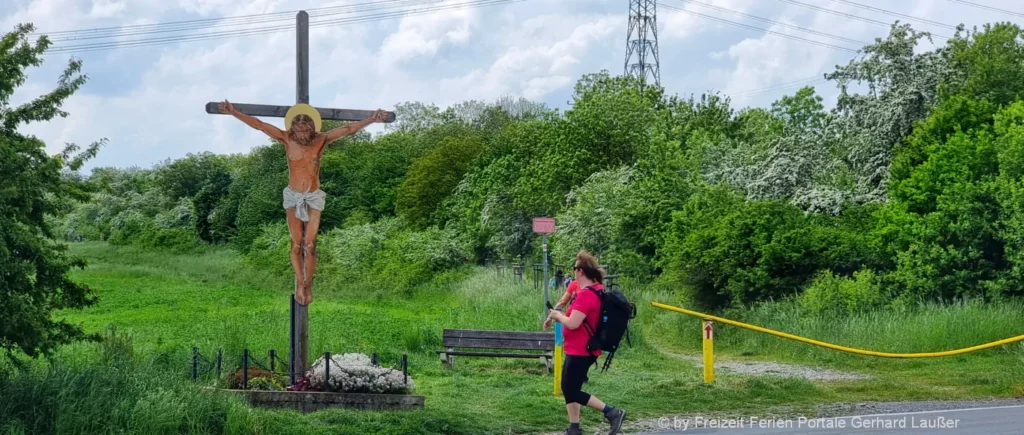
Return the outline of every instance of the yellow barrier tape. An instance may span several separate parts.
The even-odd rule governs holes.
[[[858,354],[891,358],[916,358],[950,356],[971,352],[1024,340],[1024,335],[1009,338],[989,343],[961,349],[937,352],[913,353],[890,353],[865,350],[836,345],[802,337],[727,319],[655,302],[651,302],[652,306],[663,309],[723,323],[773,335],[827,348]]]

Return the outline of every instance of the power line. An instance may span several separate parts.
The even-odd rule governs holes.
[[[724,12],[745,17],[752,19],[777,25],[818,35],[856,44],[862,45],[868,45],[867,43],[818,31],[773,20],[722,7],[716,6],[712,4],[697,0],[678,0],[687,3],[698,4],[710,8]]]
[[[717,21],[735,26],[742,27],[753,30],[777,35],[783,37],[800,41],[821,46],[849,52],[854,53],[859,52],[857,50],[803,38],[796,36],[744,24],[684,9],[672,6],[665,5],[666,8],[694,15]]]
[[[294,20],[294,14],[299,11],[288,11],[284,12],[202,20],[185,21],[144,25],[76,30],[60,32],[61,36],[49,37],[53,34],[46,34],[52,42],[57,42],[109,38],[173,32],[177,32],[207,28],[230,27],[264,23],[290,21]],[[310,17],[318,17],[353,13],[386,8],[391,8],[424,3],[408,0],[386,0],[374,2],[356,4],[339,7],[319,8],[309,13]]]
[[[83,33],[116,33],[120,31],[152,29],[169,26],[175,27],[185,25],[203,25],[207,23],[220,23],[246,21],[258,18],[283,17],[277,19],[292,19],[298,10],[293,11],[286,11],[235,16],[188,20],[169,22],[107,27],[79,29],[45,32],[36,32],[28,34],[28,36],[40,36],[44,34],[50,36]],[[405,0],[378,0],[347,5],[305,9],[312,16],[318,13],[341,9],[354,8],[362,6],[372,6]]]
[[[809,85],[827,82],[827,80],[820,76],[815,76],[807,78],[775,85],[761,88],[738,92],[729,97],[744,97],[757,95],[793,88],[801,88]]]
[[[950,29],[955,29],[957,27],[946,24],[926,19],[903,14],[862,4],[847,0],[832,0],[832,1],[858,7],[894,16],[915,20]]]
[[[48,50],[46,54],[55,54],[67,52],[84,52],[104,50],[169,44],[181,42],[200,41],[234,37],[258,35],[286,31],[294,31],[294,24],[289,24],[262,28],[205,33],[196,35],[178,36],[121,41],[93,43],[58,47]],[[405,16],[421,15],[446,10],[456,10],[526,1],[527,0],[475,0],[466,3],[450,4],[426,8],[358,16],[310,23],[309,28],[378,21]]]
[[[986,5],[975,3],[970,1],[962,0],[947,0],[949,1],[964,4],[966,5],[998,12],[1017,16],[1024,17],[1024,13],[1015,12],[1010,10],[1002,9]]]
[[[159,45],[181,42],[218,39],[241,36],[249,36],[294,30],[294,24],[288,24],[277,26],[217,32],[212,32],[194,35],[153,38],[124,41],[103,42],[56,47],[50,51],[55,53],[68,52],[84,52],[120,48]],[[309,28],[336,25],[341,25],[384,20],[409,15],[420,15],[439,11],[463,9],[464,6],[486,6],[526,0],[475,0],[467,3],[451,4],[426,8],[358,16],[310,23]]]
[[[800,6],[807,8],[812,9],[831,14],[865,22],[882,26],[887,28],[891,27],[891,23],[881,21],[863,17],[814,5],[809,4],[794,0],[777,0],[779,1]],[[942,39],[949,39],[949,37],[929,32],[933,36]]]

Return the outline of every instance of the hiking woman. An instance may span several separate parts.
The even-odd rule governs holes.
[[[582,405],[601,411],[611,426],[610,435],[616,434],[621,428],[626,414],[624,410],[608,406],[596,397],[582,391],[582,386],[588,378],[587,374],[590,368],[601,354],[600,349],[589,353],[586,346],[592,332],[596,330],[599,316],[601,302],[596,292],[603,290],[603,271],[598,266],[597,260],[586,251],[580,251],[576,256],[573,270],[579,286],[574,299],[565,314],[557,310],[550,310],[548,317],[544,324],[545,331],[554,320],[563,325],[565,359],[563,363],[561,389],[565,400],[570,426],[565,434],[572,435],[581,435],[580,420],[580,410]]]

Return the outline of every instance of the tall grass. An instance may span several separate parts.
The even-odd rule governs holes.
[[[395,365],[407,353],[418,394],[427,397],[425,410],[393,413],[331,410],[309,414],[253,409],[236,397],[209,390],[190,381],[190,349],[196,345],[207,358],[223,348],[225,373],[239,366],[244,347],[263,359],[270,348],[287,359],[290,279],[245,267],[233,252],[214,249],[200,255],[179,255],[85,243],[71,247],[90,260],[90,267],[73,275],[99,292],[100,303],[85,310],[58,314],[97,333],[115,324],[118,332],[100,344],[79,344],[63,348],[52,362],[38,361],[24,373],[0,366],[0,434],[157,433],[531,433],[564,429],[566,421],[563,399],[552,394],[553,380],[536,360],[456,357],[455,370],[442,370],[437,354],[443,328],[539,331],[544,317],[543,290],[484,268],[407,289],[323,280],[310,309],[310,353],[317,356],[322,352],[378,352],[384,365]],[[931,398],[957,387],[962,397],[1014,394],[1024,376],[1006,366],[1022,367],[1023,352],[986,351],[986,356],[969,355],[946,365],[925,361],[918,367],[884,366],[869,369],[883,380],[821,385],[797,378],[757,377],[720,373],[714,386],[705,386],[692,362],[672,356],[672,352],[700,352],[699,320],[650,307],[651,300],[678,305],[673,292],[625,284],[622,288],[639,309],[631,328],[632,347],[621,348],[609,372],[592,371],[586,390],[615,405],[629,409],[635,419],[687,412],[722,410],[755,412],[774,405],[805,406],[831,400]],[[901,312],[876,312],[846,319],[826,319],[804,316],[795,305],[767,304],[737,316],[743,321],[844,345],[894,351],[938,350],[1008,336],[1022,319],[1020,305],[927,307]],[[861,365],[857,360],[797,343],[722,325],[716,331],[717,356],[811,361],[847,368]],[[892,343],[872,332],[878,329],[904,335]],[[584,429],[598,429],[595,415],[584,412]],[[550,297],[557,300],[563,290],[555,290]]]
[[[964,301],[948,304],[924,303],[914,306],[889,308],[839,316],[810,315],[793,302],[786,301],[760,304],[748,310],[726,312],[723,316],[738,321],[823,342],[859,349],[893,353],[919,353],[945,351],[970,347],[1024,334],[1024,302],[985,303],[980,301]],[[716,326],[715,345],[717,351],[755,357],[760,359],[781,358],[787,360],[824,363],[840,362],[850,366],[858,366],[877,361],[879,357],[858,355],[825,348],[725,324]],[[702,345],[699,319],[675,313],[658,315],[658,321],[664,327],[682,331],[672,344],[691,351],[699,351]],[[998,355],[1024,356],[1024,344],[1018,342],[954,357],[959,361],[969,358],[982,358]]]
[[[263,423],[249,419],[247,408],[236,398],[225,395],[203,394],[193,385],[184,381],[180,366],[171,362],[187,355],[155,355],[144,357],[134,355],[130,339],[112,332],[97,346],[75,345],[75,354],[66,354],[47,365],[34,365],[22,372],[3,372],[0,379],[0,433],[15,434],[80,433],[139,433],[160,434],[185,433],[226,433],[232,427],[242,426],[259,431]]]

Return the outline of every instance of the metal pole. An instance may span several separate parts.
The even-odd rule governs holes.
[[[702,341],[703,347],[702,351],[703,357],[703,380],[705,384],[710,384],[714,382],[714,365],[713,342],[713,322],[708,319],[703,319],[702,326]]]
[[[554,326],[555,342],[555,346],[553,358],[554,360],[554,376],[553,380],[554,396],[562,396],[561,386],[564,344],[563,330],[561,323],[555,322]]]
[[[547,305],[550,301],[549,296],[549,281],[548,246],[547,235],[546,233],[542,235],[543,252],[544,286],[545,303],[544,314],[541,319],[546,319],[548,315],[548,310]]]
[[[248,378],[249,356],[249,350],[244,348],[243,355],[243,390],[248,390]]]
[[[325,352],[324,356],[325,360],[325,370],[324,391],[329,393],[330,389],[329,383],[330,381],[330,368],[331,356],[330,352]]]
[[[295,314],[295,303],[294,295],[289,296],[290,304],[290,329],[289,368],[290,384],[295,386],[296,380],[296,359],[297,351],[296,353]]]

